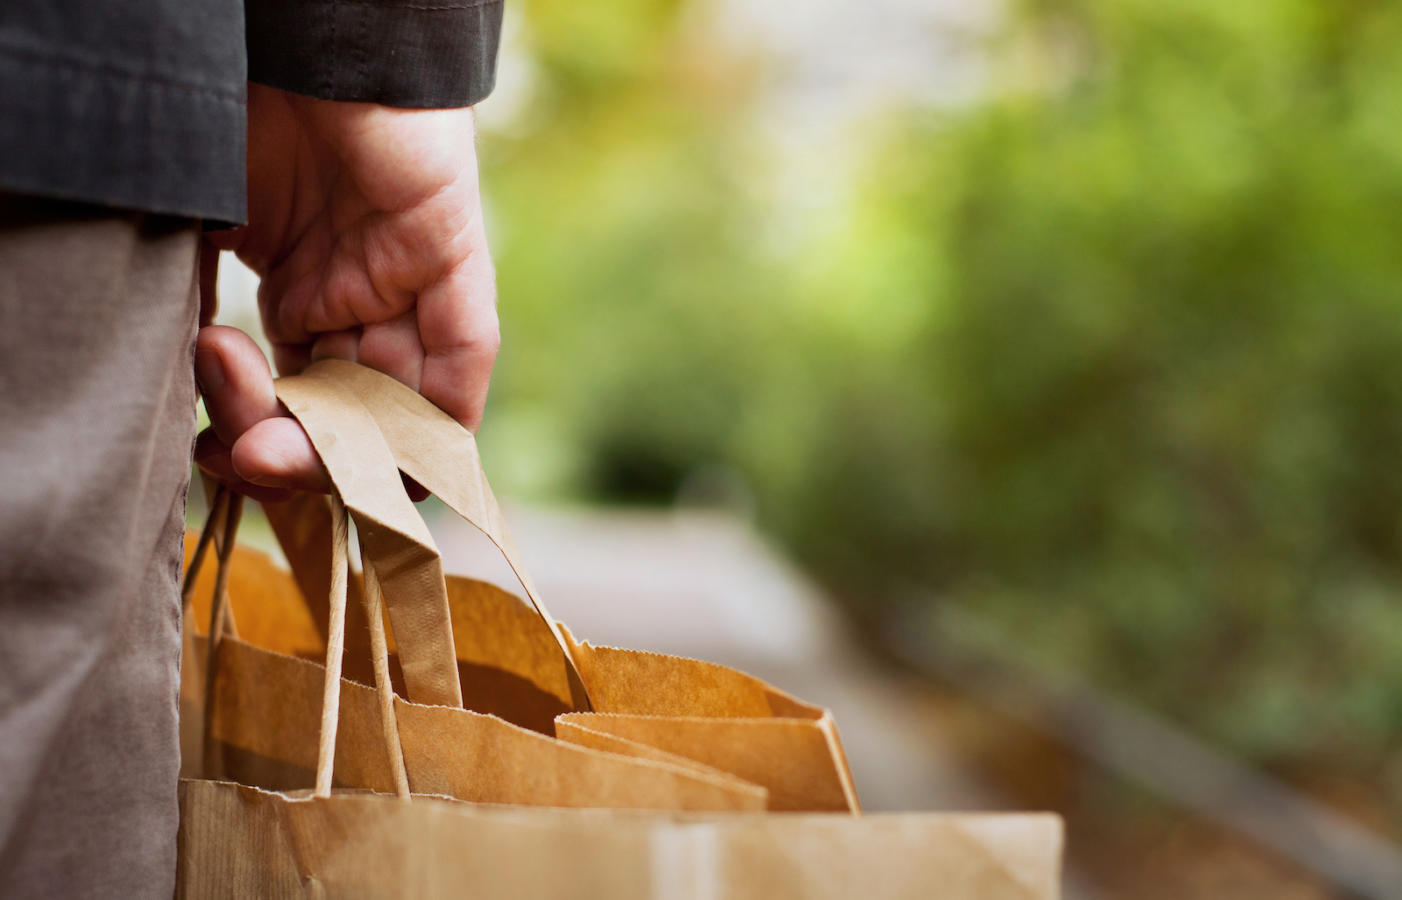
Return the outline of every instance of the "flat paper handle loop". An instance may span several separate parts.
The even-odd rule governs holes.
[[[425,524],[404,491],[393,455],[364,405],[319,363],[299,375],[280,378],[274,383],[278,397],[307,432],[338,493],[354,517],[364,546],[374,560],[397,642],[408,699],[425,705],[463,706],[449,609],[440,556]]]
[[[382,373],[345,360],[327,359],[314,363],[303,374],[340,384],[357,398],[375,422],[398,467],[488,537],[495,544],[519,580],[534,609],[550,629],[563,655],[576,709],[584,712],[592,708],[571,651],[554,618],[549,614],[525,568],[515,544],[508,533],[500,508],[487,481],[474,435],[411,388]]]

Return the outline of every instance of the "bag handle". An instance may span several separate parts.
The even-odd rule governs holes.
[[[382,373],[345,360],[327,359],[314,363],[296,378],[334,385],[354,396],[372,419],[398,467],[490,539],[512,569],[538,616],[549,628],[563,656],[574,707],[581,712],[592,709],[584,683],[561,628],[547,610],[526,569],[487,481],[474,435],[411,388]],[[388,583],[384,586],[393,608],[392,589]],[[281,397],[286,377],[276,382]],[[398,623],[394,622],[397,639],[400,633]]]
[[[216,573],[215,597],[227,596],[228,570],[222,563],[232,552],[233,540],[241,520],[243,496],[231,493],[225,485],[219,484],[214,494],[206,520],[182,582],[181,595],[182,618],[189,613],[197,576],[210,546],[218,542],[217,551],[221,564]],[[215,609],[211,608],[210,634],[237,634],[232,607],[225,603],[216,620]]]
[[[336,493],[354,518],[368,558],[374,561],[396,637],[408,698],[415,703],[461,707],[462,700],[445,583],[439,553],[425,524],[403,489],[395,461],[376,424],[359,400],[315,365],[302,374],[278,379],[275,385],[280,400],[303,427],[326,468]]]
[[[216,575],[211,602],[207,635],[206,665],[203,694],[205,715],[202,725],[202,750],[204,771],[212,771],[214,764],[210,709],[214,701],[213,684],[223,637],[227,634],[236,634],[228,592],[229,572],[236,535],[241,519],[243,497],[220,485],[216,492],[195,550],[186,569],[181,591],[182,621],[189,623],[192,598],[198,575],[210,546],[218,541]]]
[[[331,525],[327,651],[323,681],[323,698],[314,793],[322,798],[330,795],[334,774],[334,759],[339,720],[341,673],[344,655],[346,610],[349,578],[348,539],[348,512],[339,495],[331,495]],[[231,622],[227,587],[242,498],[221,486],[214,499],[199,541],[186,572],[182,590],[182,606],[187,612],[199,572],[221,519],[224,527],[210,612],[203,731],[204,763],[206,773],[214,769],[212,728],[218,653],[226,629],[221,623]],[[376,693],[379,703],[382,731],[397,797],[408,800],[410,793],[399,735],[389,672],[379,578],[362,544],[362,556],[368,559],[363,572],[365,587],[362,597],[369,626]]]
[[[368,622],[370,641],[370,649],[384,741],[387,749],[397,796],[408,800],[410,792],[397,723],[394,698],[388,666],[388,654],[381,592],[378,577],[373,563],[366,563],[363,568],[364,591],[362,595],[364,612]],[[362,542],[362,559],[367,559]]]
[[[335,748],[339,719],[341,673],[343,664],[349,559],[347,546],[349,525],[347,510],[339,495],[333,492],[331,497],[332,517],[332,563],[330,583],[327,650],[324,670],[322,710],[314,793],[317,797],[330,796],[333,777]]]
[[[334,776],[335,747],[338,732],[349,571],[348,546],[348,511],[340,497],[334,492],[331,497],[332,535],[327,653],[323,684],[323,699],[314,794],[319,797],[330,797]],[[390,763],[397,797],[408,801],[410,793],[399,735],[389,672],[379,581],[375,566],[367,557],[363,569],[365,588],[362,597],[370,629],[376,692],[379,703],[382,733]],[[361,546],[364,554],[365,543],[362,539]]]

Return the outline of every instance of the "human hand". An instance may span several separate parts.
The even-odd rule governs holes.
[[[295,374],[313,360],[330,356],[354,360],[387,373],[414,388],[471,430],[479,425],[499,341],[493,269],[485,240],[477,178],[471,109],[413,110],[313,99],[250,83],[248,169],[249,225],[207,236],[214,248],[232,250],[263,279],[258,292],[261,317],[280,374]],[[288,489],[326,489],[325,475],[305,433],[278,406],[266,360],[248,336],[230,327],[203,327],[197,340],[196,369],[212,426],[197,442],[196,457],[203,469],[253,497],[274,498]]]

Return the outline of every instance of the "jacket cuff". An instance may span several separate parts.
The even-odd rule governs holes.
[[[486,97],[493,88],[502,17],[502,0],[245,0],[249,80],[295,93],[331,100],[374,102],[395,107],[434,108],[471,106]]]

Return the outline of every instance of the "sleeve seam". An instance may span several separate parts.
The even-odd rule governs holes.
[[[343,5],[374,6],[388,11],[397,10],[428,11],[454,11],[474,9],[487,6],[499,5],[504,0],[463,0],[463,2],[438,4],[434,3],[405,3],[389,2],[385,0],[322,0],[330,5]]]

